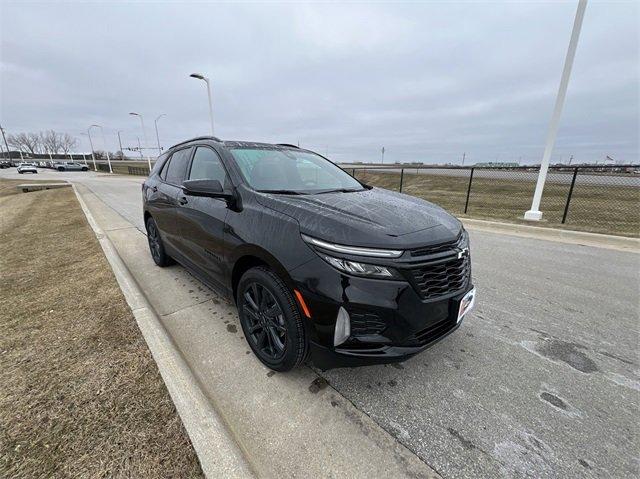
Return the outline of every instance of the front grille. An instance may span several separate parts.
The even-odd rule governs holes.
[[[379,334],[386,328],[386,323],[379,317],[376,314],[364,312],[350,312],[351,332],[352,336],[361,336]]]
[[[431,325],[415,334],[411,339],[411,343],[416,343],[420,345],[425,345],[441,337],[451,330],[456,324],[456,322],[448,318],[440,322],[433,325]]]
[[[464,244],[465,240],[464,238],[464,234],[460,234],[458,238],[452,241],[447,242],[434,245],[421,247],[410,251],[410,255],[413,257],[425,256],[445,252],[454,251],[457,249],[461,249],[465,246]]]
[[[470,259],[468,255],[463,257],[443,262],[425,265],[409,270],[412,276],[415,287],[424,299],[431,299],[451,293],[457,292],[467,287],[470,279]]]

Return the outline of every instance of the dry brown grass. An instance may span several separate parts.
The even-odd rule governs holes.
[[[71,188],[12,194],[16,182],[0,181],[0,329],[0,477],[202,477],[197,458],[149,351],[99,245],[87,223]]]
[[[473,179],[467,215],[464,210],[469,177],[457,177],[431,174],[415,174],[415,170],[405,170],[402,192],[434,202],[458,216],[530,224],[522,219],[523,215],[530,207],[535,185],[534,181],[482,178]],[[544,212],[543,221],[535,225],[627,236],[640,236],[640,189],[628,186],[590,186],[577,184],[574,190],[566,224],[561,223],[570,184],[546,183],[540,209]],[[399,187],[400,174],[393,172],[382,173],[368,170],[356,172],[356,177],[369,184],[397,191]]]

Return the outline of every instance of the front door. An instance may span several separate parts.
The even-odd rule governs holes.
[[[204,273],[211,279],[221,285],[225,285],[225,276],[224,265],[226,253],[225,240],[225,222],[228,211],[227,203],[224,199],[190,196],[180,193],[178,197],[177,217],[180,233],[180,249],[190,262]],[[221,159],[213,149],[207,146],[197,146],[187,177],[191,180],[198,179],[217,179],[226,191],[231,188],[231,184]]]

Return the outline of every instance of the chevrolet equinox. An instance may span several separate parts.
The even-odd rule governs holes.
[[[417,198],[362,183],[325,158],[313,152],[291,145],[218,140],[214,137],[199,137],[173,146],[159,158],[142,187],[145,223],[151,255],[158,266],[165,266],[175,260],[208,285],[235,300],[244,335],[255,355],[272,370],[287,371],[301,364],[308,357],[321,369],[401,361],[417,354],[456,329],[475,301],[475,289],[472,284],[468,236],[461,222],[436,205]]]

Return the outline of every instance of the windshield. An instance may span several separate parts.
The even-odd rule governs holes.
[[[247,182],[253,189],[266,192],[300,194],[307,194],[322,193],[332,191],[359,191],[364,188],[360,183],[334,164],[315,154],[308,152],[289,149],[271,149],[255,148],[233,148],[231,152]]]

